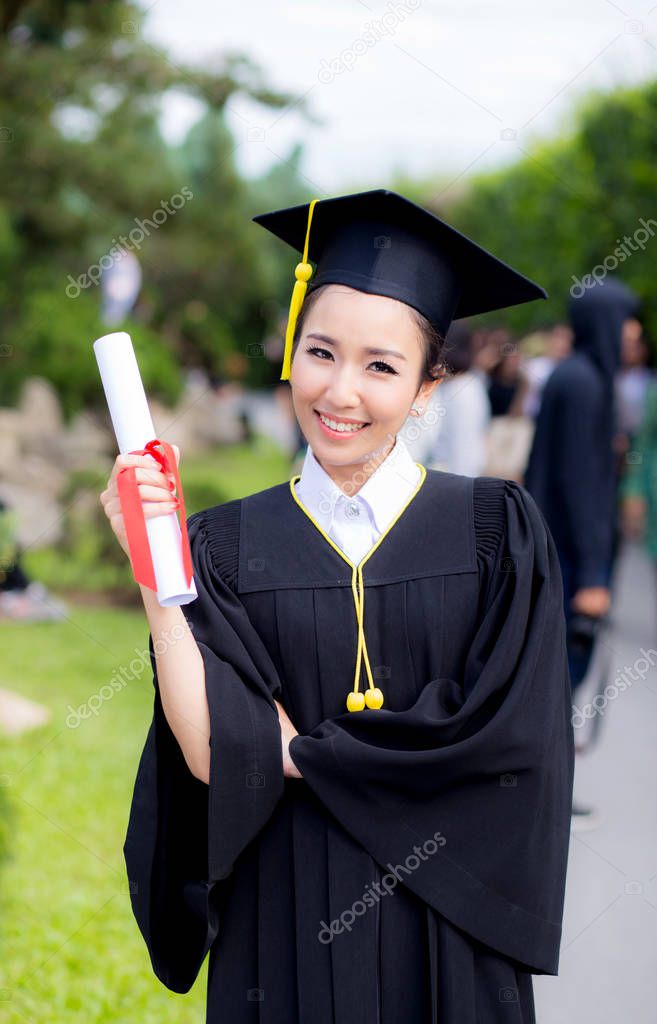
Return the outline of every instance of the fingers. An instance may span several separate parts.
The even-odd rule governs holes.
[[[162,472],[159,462],[152,455],[136,455],[127,453],[118,455],[115,460],[111,472],[110,479],[114,479],[120,470],[124,468],[131,467],[158,472]],[[180,463],[180,450],[178,446],[172,445],[177,465]]]
[[[175,497],[167,482],[164,485],[156,486],[148,484],[138,484],[138,493],[143,502],[167,502],[176,501]]]
[[[135,475],[142,497],[148,500],[163,500],[171,496],[174,491],[174,482],[159,469],[136,468]],[[115,475],[109,479],[107,488],[100,495],[101,504],[104,504],[119,493]],[[149,485],[147,492],[141,489],[143,485]]]
[[[110,476],[110,480],[115,479],[119,471],[124,468],[132,466],[150,470],[155,470],[159,471],[160,467],[156,459],[149,455],[135,455],[127,453],[128,454],[119,454],[116,458]]]
[[[179,504],[176,500],[163,502],[142,502],[145,518],[149,518],[171,513],[179,508]]]
[[[178,501],[170,499],[166,501],[154,500],[156,501],[142,501],[142,506],[145,518],[150,518],[162,515],[170,514],[178,509]],[[117,497],[111,499],[105,503],[104,509],[106,515],[111,523],[115,516],[120,516],[123,521],[120,499]]]
[[[134,467],[139,496],[141,500],[144,518],[149,519],[157,516],[168,515],[178,510],[179,504],[176,498],[173,474],[168,474],[163,471],[158,461],[152,455],[137,455],[128,453],[117,455],[106,487],[99,496],[101,504],[114,532],[125,551],[127,538],[126,539],[125,524],[118,492],[117,475],[123,468]],[[171,445],[178,465],[180,461],[180,450],[178,446]]]
[[[125,527],[122,514],[120,513],[115,513],[109,519],[111,527],[117,538],[121,541],[125,541],[126,539]]]

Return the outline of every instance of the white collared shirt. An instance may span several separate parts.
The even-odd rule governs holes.
[[[336,484],[319,463],[308,444],[300,478],[295,485],[295,491],[300,501],[327,534],[352,562],[358,564],[400,512],[419,483],[421,473],[418,464],[414,462],[399,433],[393,448],[386,458],[366,480],[355,494],[348,495]]]

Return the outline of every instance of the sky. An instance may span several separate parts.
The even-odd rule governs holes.
[[[315,120],[308,122],[294,104],[282,110],[271,110],[238,95],[230,99],[226,113],[237,143],[235,158],[240,171],[249,178],[286,159],[296,142],[304,142],[303,175],[310,188],[325,196],[354,188],[387,186],[396,173],[439,179],[437,198],[459,189],[470,174],[517,161],[534,142],[568,130],[577,102],[592,89],[608,89],[657,77],[657,5],[648,0],[576,0],[542,3],[529,0],[503,0],[497,3],[440,3],[435,0],[254,0],[240,4],[201,0],[141,0],[144,16],[138,30],[150,44],[165,49],[173,63],[220,69],[223,53],[241,51],[260,66],[267,85],[304,99]],[[162,123],[167,138],[176,142],[199,115],[193,100],[180,96],[166,101]]]

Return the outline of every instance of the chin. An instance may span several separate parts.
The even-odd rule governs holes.
[[[327,464],[338,466],[345,466],[363,463],[378,455],[385,446],[385,438],[374,445],[372,443],[349,446],[342,449],[340,443],[332,445],[323,438],[318,438],[316,443],[310,442],[314,453]]]

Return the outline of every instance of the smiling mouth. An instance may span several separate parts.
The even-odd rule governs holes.
[[[313,410],[318,417],[323,428],[328,432],[335,434],[354,434],[359,432],[371,424],[367,422],[337,420],[325,415],[317,410]]]

